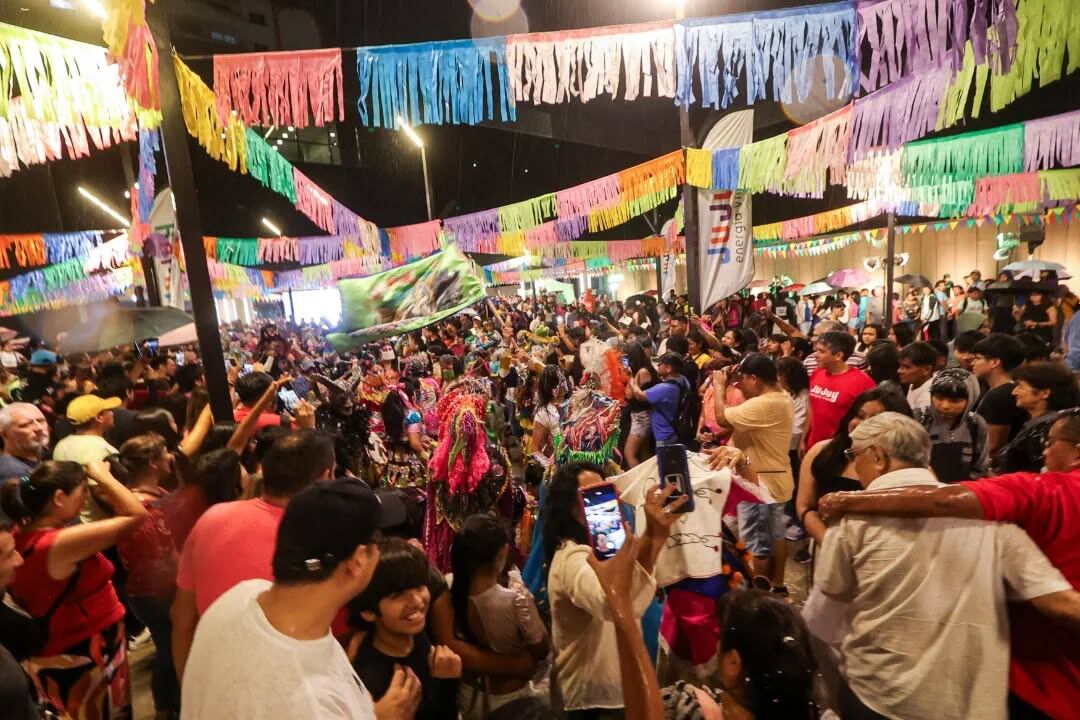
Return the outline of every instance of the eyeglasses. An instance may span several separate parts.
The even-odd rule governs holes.
[[[844,450],[844,456],[849,463],[853,463],[859,455],[872,448],[866,446],[866,448],[856,449],[848,449]]]

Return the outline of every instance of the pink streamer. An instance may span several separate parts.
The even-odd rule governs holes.
[[[784,221],[782,224],[782,239],[791,239],[811,236],[815,234],[815,221],[814,216],[806,216],[798,218]]]
[[[785,180],[789,181],[809,175],[816,181],[808,196],[818,198],[823,197],[826,183],[841,184],[845,177],[851,131],[852,104],[842,108],[803,126],[788,132]]]
[[[339,121],[344,121],[343,79],[340,49],[310,50],[311,51],[214,55],[214,86],[219,118],[223,125],[234,110],[247,125],[308,127],[312,125],[320,127],[335,120],[334,109],[337,104]]]
[[[294,182],[296,193],[296,206],[299,211],[306,215],[318,226],[332,234],[336,234],[333,209],[330,197],[318,186],[297,169],[294,166]]]
[[[554,245],[558,240],[555,223],[553,222],[547,222],[543,224],[525,231],[525,247],[531,250],[536,250],[549,245]]]
[[[608,257],[613,263],[626,261],[635,258],[642,257],[644,253],[643,247],[644,243],[640,240],[634,241],[608,241],[607,253]]]
[[[259,238],[259,259],[261,264],[289,262],[299,262],[299,241],[295,238],[282,237],[278,238]]]
[[[620,186],[618,176],[614,174],[575,187],[557,192],[558,218],[563,219],[579,216],[587,216],[594,209],[607,206],[618,199],[620,194]]]
[[[441,226],[440,221],[435,220],[425,223],[390,228],[387,231],[391,238],[392,243],[398,243],[400,248],[404,251],[399,254],[411,261],[411,260],[425,257],[439,249],[439,237]]]
[[[976,180],[974,202],[967,212],[968,216],[994,215],[1000,212],[1009,212],[1012,207],[998,208],[1024,203],[1038,202],[1042,200],[1042,192],[1038,172],[1029,172],[1009,175],[984,177]]]

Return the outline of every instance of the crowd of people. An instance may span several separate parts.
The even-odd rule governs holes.
[[[233,416],[214,417],[198,351],[146,343],[76,355],[39,342],[26,352],[0,347],[0,592],[0,716],[23,718],[131,718],[130,648],[153,639],[152,695],[157,718],[769,718],[1070,718],[1080,704],[1080,317],[1076,297],[1050,276],[1021,295],[994,294],[975,271],[960,285],[944,280],[886,308],[880,289],[812,298],[782,292],[730,298],[698,315],[683,296],[638,295],[623,302],[589,291],[576,303],[555,295],[499,296],[422,330],[347,353],[335,352],[323,326],[283,323],[222,327]],[[581,490],[613,480],[629,510],[598,540],[588,530]],[[659,480],[656,457],[676,446],[687,450],[694,498]],[[791,560],[814,563],[805,605],[792,605]]]

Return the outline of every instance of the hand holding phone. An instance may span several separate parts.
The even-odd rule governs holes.
[[[665,499],[665,510],[669,513],[681,513],[692,512],[694,508],[694,495],[689,470],[686,447],[680,444],[659,445],[656,449],[660,479],[660,489],[666,492]]]
[[[602,482],[579,489],[579,496],[581,500],[589,536],[589,540],[597,559],[607,559],[615,555],[625,542],[627,534],[619,504],[619,497],[615,484],[608,482]]]

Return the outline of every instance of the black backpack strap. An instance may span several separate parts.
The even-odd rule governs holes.
[[[663,383],[673,385],[679,390],[679,399],[677,403],[677,415],[675,420],[669,417],[658,407],[654,408],[668,423],[674,431],[676,428],[678,415],[683,411],[683,403],[688,394],[688,390],[685,389],[682,384],[672,380],[664,380]]]
[[[63,588],[42,616],[34,618],[44,624],[47,628],[52,616],[74,588],[79,578],[81,571],[81,566],[77,564],[75,570],[68,578]],[[35,540],[22,554],[24,560],[30,557],[36,549],[37,541]],[[24,607],[24,609],[29,614],[29,609]]]

